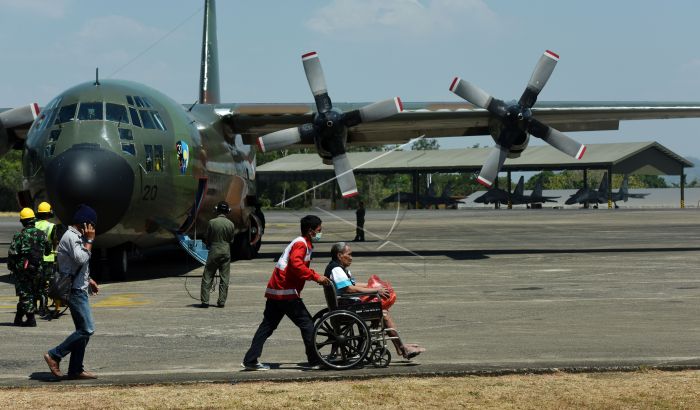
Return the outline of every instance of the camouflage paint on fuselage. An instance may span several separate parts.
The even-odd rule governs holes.
[[[230,216],[239,231],[247,229],[249,211],[244,209],[246,196],[254,193],[255,153],[237,137],[226,130],[211,106],[196,106],[190,111],[163,94],[149,87],[133,82],[103,79],[98,85],[92,82],[83,83],[65,91],[44,108],[29,132],[23,163],[25,189],[29,190],[34,202],[49,201],[62,222],[68,224],[77,203],[88,203],[98,211],[98,228],[97,246],[107,248],[128,243],[144,248],[174,240],[173,232],[193,227],[183,225],[194,204],[200,178],[207,178],[207,192],[198,214],[197,226],[203,229],[205,221],[212,217],[214,203],[226,199],[234,210]],[[187,146],[189,157],[183,173],[176,145]],[[75,114],[69,118],[71,104],[77,104]],[[108,110],[113,118],[105,118]]]

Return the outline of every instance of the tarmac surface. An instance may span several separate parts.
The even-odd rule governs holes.
[[[298,221],[305,211],[267,211],[267,227],[260,259],[234,262],[226,308],[196,309],[199,287],[202,269],[176,248],[149,251],[142,260],[131,262],[129,281],[102,284],[100,294],[91,298],[97,328],[86,351],[85,368],[99,374],[99,380],[64,383],[115,384],[202,382],[238,382],[249,380],[360,378],[391,375],[490,374],[521,372],[624,370],[642,367],[669,369],[700,368],[700,210],[675,210],[542,210],[455,210],[367,211],[367,243],[352,243],[354,258],[351,270],[360,282],[373,273],[392,283],[399,297],[391,310],[404,341],[422,344],[428,351],[408,363],[394,355],[390,367],[331,371],[301,369],[306,358],[298,329],[286,318],[267,342],[261,360],[274,368],[266,372],[242,372],[240,362],[262,317],[264,290],[276,259],[289,241],[298,234]],[[11,234],[20,227],[14,218],[2,217],[0,225],[0,386],[38,386],[54,381],[41,355],[74,331],[69,313],[55,321],[40,320],[36,328],[12,327],[16,300],[5,262]],[[333,242],[354,238],[353,211],[312,211],[324,220],[323,241],[316,246],[312,268],[322,273]],[[302,295],[311,315],[325,306],[321,287],[308,282]]]

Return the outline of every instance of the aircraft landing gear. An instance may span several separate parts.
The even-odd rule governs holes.
[[[109,273],[109,277],[111,281],[125,281],[128,268],[128,250],[126,246],[122,245],[107,250],[107,258]]]
[[[255,213],[250,215],[250,222],[249,229],[235,235],[234,241],[231,247],[231,252],[232,260],[248,260],[256,258],[259,252],[262,242],[261,238],[264,231],[264,223]],[[264,216],[262,220],[264,222]]]

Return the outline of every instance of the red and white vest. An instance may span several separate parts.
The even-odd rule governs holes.
[[[266,298],[278,300],[288,300],[300,298],[300,294],[307,280],[318,280],[319,276],[316,272],[309,268],[313,247],[308,239],[302,236],[294,239],[285,249],[283,253],[277,262],[275,268],[269,281],[265,293]]]

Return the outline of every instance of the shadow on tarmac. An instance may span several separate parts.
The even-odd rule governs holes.
[[[52,382],[50,383],[60,382],[61,380],[53,375],[51,372],[34,372],[30,374],[29,379],[44,382]]]
[[[448,257],[454,260],[473,260],[488,259],[490,255],[515,255],[538,254],[583,254],[616,253],[643,253],[666,252],[689,252],[700,251],[700,247],[648,247],[644,248],[585,248],[563,249],[540,248],[530,249],[493,249],[471,250],[411,250],[411,252],[401,250],[389,251],[364,251],[353,248],[353,257],[427,257],[443,256]],[[280,256],[279,252],[268,252],[259,254],[259,259],[271,258],[275,260]],[[315,251],[313,256],[323,258],[330,258],[330,252],[319,252]]]

